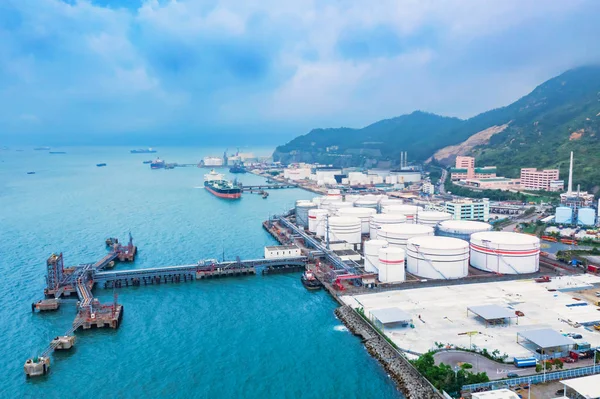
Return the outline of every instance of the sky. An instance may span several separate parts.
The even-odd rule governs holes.
[[[0,5],[0,138],[73,142],[114,137],[127,141],[134,137],[159,137],[177,142],[241,135],[251,138],[263,137],[283,141],[317,127],[361,127],[376,121],[419,110],[464,118],[513,102],[544,81],[571,68],[600,62],[599,29],[600,0],[386,0],[370,1],[348,0],[79,0],[1,0]]]

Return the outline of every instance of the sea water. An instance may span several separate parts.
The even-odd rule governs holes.
[[[83,397],[258,398],[396,398],[400,396],[381,367],[368,355],[358,338],[351,335],[334,316],[335,302],[324,292],[309,292],[302,287],[298,274],[244,277],[117,289],[118,300],[124,307],[124,317],[119,330],[102,329],[77,332],[77,345],[71,352],[53,354],[50,375],[26,380],[22,364],[45,347],[52,338],[68,330],[76,314],[75,301],[65,301],[57,312],[31,313],[31,303],[43,297],[45,261],[51,253],[63,252],[66,266],[94,261],[106,254],[105,237],[115,236],[124,241],[130,232],[140,252],[134,264],[118,264],[117,269],[150,267],[194,263],[201,259],[261,258],[264,246],[276,244],[260,224],[272,214],[290,209],[297,199],[310,199],[316,195],[299,189],[271,190],[268,198],[245,193],[240,201],[222,200],[202,189],[204,169],[192,167],[153,171],[144,161],[159,156],[169,162],[196,163],[205,155],[219,155],[223,149],[160,148],[158,154],[130,154],[127,147],[76,147],[56,149],[67,154],[51,154],[31,148],[0,150],[0,336],[3,340],[0,352],[0,398],[34,397],[43,398]],[[235,175],[246,185],[264,183],[265,179],[249,174]],[[103,302],[112,302],[114,291],[95,288],[94,293]],[[255,149],[256,155],[268,155],[268,150]],[[97,167],[96,163],[107,163],[107,167]]]

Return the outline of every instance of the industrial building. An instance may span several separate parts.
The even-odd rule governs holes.
[[[414,321],[414,328],[386,328],[385,333],[398,347],[420,353],[425,353],[439,343],[449,346],[486,348],[489,352],[496,350],[509,357],[543,357],[535,350],[541,347],[568,348],[571,341],[563,340],[564,336],[570,333],[583,335],[580,341],[589,343],[593,347],[600,346],[600,335],[592,329],[578,328],[600,323],[600,313],[594,305],[576,291],[594,289],[600,282],[600,276],[586,275],[554,277],[549,283],[540,284],[531,279],[459,285],[424,287],[359,295],[346,295],[341,297],[344,302],[353,308],[362,307],[367,317],[371,317],[371,311],[384,308],[398,308],[409,315]],[[554,331],[546,334],[562,341],[546,343],[531,332],[547,329]],[[486,319],[472,315],[473,310],[484,314]],[[502,313],[493,313],[493,309],[502,309]],[[584,303],[588,306],[572,306],[577,303]],[[495,305],[485,308],[477,308],[485,305]],[[499,324],[493,320],[506,320]],[[539,333],[543,339],[546,333]],[[465,332],[477,332],[470,335]]]
[[[209,156],[203,158],[203,162],[204,166],[214,166],[218,167],[224,165],[224,159],[220,157]]]
[[[585,226],[592,226],[596,224],[597,211],[592,208],[594,201],[594,195],[589,193],[580,191],[578,186],[577,191],[573,191],[573,152],[570,153],[570,163],[568,183],[568,187],[567,192],[560,195],[560,199],[561,205],[556,208],[555,218],[555,222],[561,224],[577,224]]]
[[[538,170],[535,168],[522,168],[520,174],[520,184],[523,189],[533,190],[556,191],[562,191],[564,188],[564,181],[559,180],[559,169],[552,169]]]
[[[457,156],[455,163],[455,167],[450,169],[451,174],[450,176],[452,181],[471,179],[479,179],[496,178],[496,166],[491,166],[481,167],[479,168],[475,167],[475,160],[473,157],[461,156]]]
[[[458,199],[460,200],[447,201],[445,204],[446,211],[452,215],[452,219],[457,220],[474,220],[487,222],[489,220],[490,208],[490,202],[486,199],[479,200],[471,199]]]
[[[301,256],[300,248],[295,245],[287,245],[283,246],[268,246],[264,248],[264,255],[265,259],[286,258],[297,256]]]

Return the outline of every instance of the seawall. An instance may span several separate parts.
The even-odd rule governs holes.
[[[353,334],[361,338],[370,355],[376,358],[395,382],[407,399],[439,399],[443,397],[414,367],[405,356],[399,352],[387,341],[367,322],[355,311],[351,307],[344,305],[335,310],[336,315]]]

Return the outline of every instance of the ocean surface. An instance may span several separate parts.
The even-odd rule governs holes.
[[[134,264],[117,264],[118,269],[187,264],[210,258],[262,258],[264,246],[276,243],[261,227],[262,220],[292,207],[295,200],[313,198],[314,194],[298,189],[273,190],[266,200],[255,194],[245,194],[240,201],[220,200],[202,189],[204,169],[192,167],[156,171],[141,162],[159,156],[169,162],[196,163],[205,155],[220,155],[224,149],[180,148],[160,148],[158,154],[132,154],[125,147],[80,147],[52,148],[68,152],[54,155],[27,147],[18,153],[15,148],[0,151],[0,335],[4,341],[0,353],[0,398],[33,398],[98,397],[135,398],[150,397],[195,398],[401,398],[383,369],[370,357],[360,342],[332,314],[337,304],[324,292],[307,292],[300,283],[298,274],[243,277],[209,281],[117,289],[118,301],[124,305],[124,318],[119,330],[103,329],[76,332],[78,341],[72,352],[53,354],[50,375],[27,380],[22,370],[25,360],[39,353],[53,337],[69,329],[76,313],[74,301],[64,303],[58,312],[31,313],[31,303],[43,297],[45,261],[52,252],[64,252],[65,266],[98,260],[106,253],[104,238],[115,235],[124,241],[130,231],[140,252]],[[96,288],[93,292],[104,302],[112,301],[113,291]],[[262,178],[248,174],[237,176],[245,184],[264,182]],[[252,149],[256,155],[269,155],[270,149]],[[107,167],[95,167],[103,161]]]

